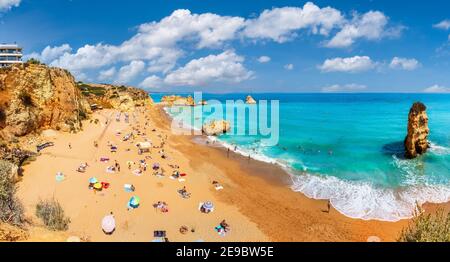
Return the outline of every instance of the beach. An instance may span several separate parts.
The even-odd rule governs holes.
[[[227,242],[292,241],[365,241],[373,235],[384,241],[396,241],[402,229],[408,224],[408,219],[397,222],[368,221],[349,218],[332,209],[327,213],[327,201],[310,199],[290,188],[291,179],[287,173],[279,166],[248,159],[216,145],[203,145],[191,136],[175,135],[171,133],[169,118],[160,105],[137,109],[135,118],[130,116],[130,124],[115,119],[118,112],[111,110],[103,110],[94,114],[90,119],[100,119],[98,124],[85,121],[83,131],[76,134],[46,132],[48,140],[54,142],[56,146],[45,149],[35,161],[24,167],[24,175],[17,194],[25,206],[27,215],[38,226],[41,222],[35,216],[35,206],[39,200],[54,198],[59,201],[71,222],[65,236],[77,236],[87,241],[128,241],[149,242],[154,240],[153,231],[166,231],[169,241],[223,241]],[[149,169],[138,176],[126,167],[128,161],[137,162],[145,157],[149,168],[156,162],[165,170],[165,177],[155,177]],[[138,155],[135,144],[145,138],[158,146],[163,139],[166,159],[161,158],[157,148],[152,148],[150,153]],[[114,213],[117,225],[116,231],[111,235],[103,234],[101,226],[102,217]],[[100,181],[110,183],[110,187],[96,193],[88,188],[90,177],[95,177]],[[127,142],[121,141],[124,135],[132,131],[133,127],[146,134]],[[214,212],[207,214],[200,212],[199,204],[206,201],[214,202]],[[170,165],[178,165],[181,173],[185,173],[184,182],[169,178],[174,170]],[[138,196],[142,199],[139,208],[128,210],[127,203],[132,196]],[[225,236],[219,235],[215,229],[224,219],[231,229]],[[167,202],[169,212],[163,213],[152,206],[159,201]],[[111,174],[106,172],[107,167],[113,165],[116,159],[122,171]],[[192,196],[188,199],[182,198],[176,191],[185,187]],[[89,166],[85,174],[76,172],[77,166],[86,162]],[[137,190],[131,193],[124,191],[124,184],[133,184]],[[54,179],[57,172],[63,172],[65,179],[59,182]],[[111,153],[108,144],[115,144],[118,148],[117,153]],[[213,181],[219,182],[223,189],[216,191]],[[182,225],[189,229],[185,234],[179,233]],[[111,158],[107,164],[99,161],[103,157]],[[61,241],[61,239],[46,239],[43,241]],[[99,147],[93,147],[96,140]],[[430,205],[430,211],[436,207]]]

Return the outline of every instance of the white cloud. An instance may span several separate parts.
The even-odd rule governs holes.
[[[172,85],[185,86],[206,85],[215,82],[225,82],[238,83],[250,79],[254,73],[246,69],[242,63],[244,58],[235,54],[235,52],[229,50],[217,55],[211,55],[201,58],[192,60],[184,66],[168,74],[164,81],[167,84]]]
[[[449,30],[450,28],[450,20],[446,19],[447,20],[444,20],[438,23],[433,25],[434,28],[445,30]]]
[[[324,72],[349,72],[353,73],[365,71],[372,69],[376,66],[376,63],[372,61],[370,57],[366,56],[355,56],[353,57],[345,58],[341,58],[327,59],[323,64],[319,66],[319,69]]]
[[[236,33],[244,25],[244,18],[236,17],[221,16],[209,13],[201,14],[193,14],[188,10],[179,9],[175,11],[169,16],[164,18],[158,22],[153,22],[140,25],[137,34],[130,39],[117,46],[103,44],[91,45],[85,45],[72,54],[65,54],[54,61],[52,65],[63,67],[72,70],[95,69],[115,63],[120,62],[128,62],[134,60],[149,60],[150,72],[166,72],[170,70],[175,66],[176,62],[184,53],[177,45],[180,41],[190,41],[195,43],[196,48],[206,48],[219,47],[226,41],[236,38]]]
[[[128,65],[126,65],[119,69],[118,75],[117,78],[115,82],[118,83],[122,84],[126,84],[133,80],[136,76],[144,71],[145,67],[145,63],[142,61],[133,61]]]
[[[47,46],[40,54],[36,53],[33,53],[29,55],[26,56],[26,58],[33,58],[37,59],[42,62],[47,63],[49,63],[63,55],[72,51],[72,49],[69,44],[64,44],[60,46],[53,46],[55,47]]]
[[[364,85],[352,84],[343,85],[339,85],[335,84],[337,85],[333,85],[322,88],[322,92],[326,93],[343,92],[356,92],[363,91],[368,88]]]
[[[100,71],[98,79],[101,81],[104,81],[113,79],[116,74],[116,69],[117,68],[113,67],[112,68],[105,70]]]
[[[87,44],[76,50],[71,50],[69,44],[57,47],[48,47],[39,54],[32,54],[41,57],[50,65],[64,68],[78,74],[100,75],[92,78],[102,77],[96,70],[104,72],[114,67],[118,68],[133,61],[140,61],[146,64],[148,75],[159,75],[163,79],[175,79],[174,71],[180,72],[183,68],[177,68],[178,60],[188,55],[195,55],[195,51],[202,49],[219,49],[223,51],[229,49],[232,41],[240,40],[262,41],[273,41],[281,43],[294,39],[302,31],[332,39],[327,46],[334,47],[349,46],[359,39],[377,40],[389,34],[388,19],[382,12],[371,12],[361,15],[355,15],[350,21],[338,10],[331,7],[320,7],[308,1],[303,7],[284,7],[265,10],[257,17],[248,19],[237,16],[223,16],[211,13],[195,14],[188,10],[182,9],[177,10],[160,20],[139,25],[135,35],[119,44],[113,45],[107,43]],[[262,56],[258,61],[262,63],[268,59]],[[127,80],[132,78],[118,76],[119,80]],[[243,65],[238,62],[243,68],[247,71]]]
[[[384,37],[391,35],[396,35],[400,34],[402,28],[400,27],[387,29],[388,19],[384,14],[378,11],[371,11],[361,15],[356,14],[354,18],[345,25],[326,45],[328,47],[339,48],[348,47],[354,44],[355,41],[359,39],[374,40],[378,40]]]
[[[0,0],[0,12],[3,11],[7,11],[14,7],[18,7],[20,5],[21,1],[22,0]]]
[[[271,61],[271,58],[267,56],[262,56],[258,58],[258,62],[263,63],[267,63]]]
[[[428,93],[450,93],[450,88],[438,85],[433,85],[423,90],[423,92]]]
[[[160,77],[153,75],[144,79],[139,85],[141,88],[152,89],[159,88],[163,86],[163,81]]]
[[[246,26],[243,32],[243,36],[253,39],[270,39],[276,42],[282,43],[292,39],[292,38],[296,36],[295,31],[302,29],[309,29],[311,33],[315,34],[328,35],[332,29],[341,24],[344,20],[344,19],[339,10],[330,7],[320,8],[311,2],[307,2],[302,8],[296,7],[291,7],[275,8],[271,10],[264,10],[257,19],[251,19],[246,21]]]
[[[292,64],[287,64],[283,67],[287,70],[293,70],[294,69],[294,65]]]
[[[415,59],[402,58],[398,57],[394,57],[391,62],[389,66],[390,68],[395,69],[399,69],[411,71],[417,69],[420,65],[419,61]]]

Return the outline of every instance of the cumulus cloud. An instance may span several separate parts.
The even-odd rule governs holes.
[[[139,85],[142,88],[149,89],[153,89],[162,87],[164,85],[163,81],[164,80],[159,77],[155,75],[153,75],[144,79]]]
[[[292,64],[287,64],[283,67],[287,70],[293,70],[294,69],[294,65]]]
[[[184,66],[168,74],[164,80],[166,84],[181,86],[186,86],[207,85],[214,82],[223,82],[238,83],[250,79],[254,73],[246,69],[243,64],[244,58],[238,55],[233,51],[228,50],[218,55],[211,55],[201,58],[192,60]]]
[[[5,11],[7,11],[14,7],[18,7],[20,5],[21,1],[22,0],[0,0],[0,12]]]
[[[355,92],[364,91],[368,87],[364,85],[352,84],[341,85],[335,84],[337,85],[333,85],[322,88],[322,92],[327,93],[346,92]]]
[[[115,80],[116,83],[125,84],[136,77],[136,76],[144,71],[145,67],[145,63],[142,61],[132,61],[131,63],[120,68],[118,74],[116,81]]]
[[[271,61],[271,58],[267,56],[262,56],[258,58],[258,62],[263,63],[267,63]]]
[[[389,66],[390,68],[395,69],[399,69],[411,71],[417,69],[420,65],[419,61],[415,59],[411,58],[411,59],[406,58],[394,57],[391,62]]]
[[[76,74],[86,73],[93,74],[136,61],[140,61],[146,64],[149,75],[160,75],[161,78],[170,80],[176,78],[174,72],[180,72],[183,68],[177,68],[179,59],[192,54],[201,49],[219,49],[223,51],[230,48],[230,43],[237,40],[254,42],[261,41],[271,41],[282,43],[293,39],[302,31],[332,39],[328,42],[327,47],[340,47],[349,46],[359,39],[376,40],[388,35],[388,18],[381,12],[373,11],[348,19],[337,9],[330,7],[320,7],[308,1],[303,7],[284,7],[265,10],[256,17],[247,19],[239,16],[223,16],[211,13],[196,14],[186,9],[179,9],[160,20],[138,25],[136,34],[130,38],[117,45],[112,45],[107,43],[87,44],[73,51],[68,44],[58,47],[48,47],[39,54],[33,54],[40,56],[50,65],[65,68]],[[119,77],[119,80],[135,81],[130,77]],[[260,62],[268,61],[266,57],[260,57]],[[242,63],[237,63],[246,70]]]
[[[366,56],[356,56],[352,57],[346,58],[341,58],[327,59],[323,64],[318,67],[323,72],[348,72],[353,73],[367,71],[373,69],[376,65],[376,63],[372,61],[370,57]]]
[[[445,30],[449,30],[450,28],[450,21],[449,19],[445,19],[447,20],[444,20],[438,23],[433,25],[434,28]]]
[[[270,39],[276,42],[282,43],[287,41],[296,36],[295,31],[302,29],[309,29],[311,33],[315,34],[328,35],[333,28],[343,23],[344,19],[340,11],[330,7],[320,8],[311,2],[307,2],[302,8],[296,7],[291,7],[275,8],[271,10],[264,10],[258,18],[252,19],[246,21],[246,26],[243,32],[243,36],[253,39]]]
[[[423,92],[428,93],[450,93],[450,88],[438,85],[433,85],[423,90]]]
[[[36,53],[32,53],[32,54],[26,56],[26,58],[33,58],[37,59],[42,62],[47,63],[49,63],[66,53],[71,53],[72,49],[69,44],[64,44],[60,46],[47,46],[40,54]]]
[[[399,35],[403,27],[387,28],[388,21],[388,17],[382,13],[378,11],[371,11],[362,15],[356,14],[354,18],[345,25],[326,45],[328,47],[339,48],[348,47],[354,44],[356,40],[360,39],[373,40],[378,40],[384,38],[382,37]]]
[[[117,68],[113,67],[112,68],[105,70],[100,71],[98,78],[101,82],[102,81],[112,80],[116,74],[116,69]]]

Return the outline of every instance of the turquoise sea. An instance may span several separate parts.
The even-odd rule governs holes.
[[[433,202],[438,203],[450,201],[450,94],[280,94],[270,93],[251,95],[257,100],[279,100],[279,143],[275,145],[268,145],[264,143],[261,135],[223,135],[218,138],[224,145],[232,148],[236,146],[239,153],[264,161],[280,164],[292,175],[292,189],[315,199],[330,199],[333,206],[343,214],[355,218],[394,221],[411,216],[416,203]],[[408,111],[414,101],[420,101],[426,104],[429,118],[431,149],[427,154],[414,160],[403,159],[403,141],[406,135]],[[203,99],[212,99],[220,101],[245,99],[246,94],[203,94]],[[196,128],[201,128],[189,113],[184,115],[185,121],[193,124]],[[203,107],[203,119],[208,117],[211,105]],[[165,94],[152,94],[156,102]],[[168,109],[168,113],[174,117],[179,114]]]

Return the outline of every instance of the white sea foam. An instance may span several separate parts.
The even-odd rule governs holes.
[[[450,148],[438,145],[432,142],[430,144],[430,152],[431,152],[437,155],[450,155]]]
[[[292,161],[287,160],[283,161],[271,158],[262,154],[255,153],[239,146],[236,153],[246,156],[252,154],[252,158],[264,162],[279,165],[291,175],[292,183],[292,190],[303,193],[310,198],[322,200],[329,200],[334,208],[344,215],[351,218],[367,220],[396,221],[413,217],[417,204],[421,205],[425,203],[444,203],[450,201],[450,188],[442,185],[427,185],[416,176],[414,172],[416,165],[414,161],[399,159],[393,156],[397,166],[407,172],[408,186],[396,189],[390,189],[377,187],[369,183],[347,181],[331,176],[311,174],[304,172],[299,173],[290,168]],[[226,148],[233,150],[235,146],[216,138],[212,138],[219,142]],[[305,166],[303,171],[310,169]]]
[[[319,199],[330,199],[331,203],[336,210],[349,217],[366,220],[397,221],[402,219],[411,218],[417,204],[421,205],[427,202],[434,203],[444,203],[450,201],[450,188],[443,186],[426,185],[418,186],[409,186],[404,188],[394,189],[379,188],[368,183],[361,183],[345,181],[339,179],[331,176],[322,176],[306,174],[294,177],[294,182],[292,189],[303,193],[310,198]]]
[[[382,188],[366,182],[357,182],[347,181],[331,176],[311,174],[307,172],[310,168],[304,166],[303,172],[294,171],[291,167],[294,160],[285,159],[281,160],[268,157],[260,150],[256,152],[239,145],[235,151],[235,145],[226,142],[215,137],[208,137],[209,141],[214,141],[222,146],[246,157],[251,155],[252,159],[281,166],[292,177],[292,190],[303,193],[310,198],[324,200],[329,200],[334,208],[344,215],[355,219],[389,221],[396,221],[409,218],[413,216],[417,204],[421,205],[425,203],[444,203],[450,201],[450,187],[443,185],[432,185],[418,179],[418,176],[414,175],[417,163],[413,161],[400,159],[393,155],[393,164],[404,172],[407,176],[406,186],[396,189]],[[436,154],[450,154],[450,149],[433,144],[432,143],[430,151]]]

